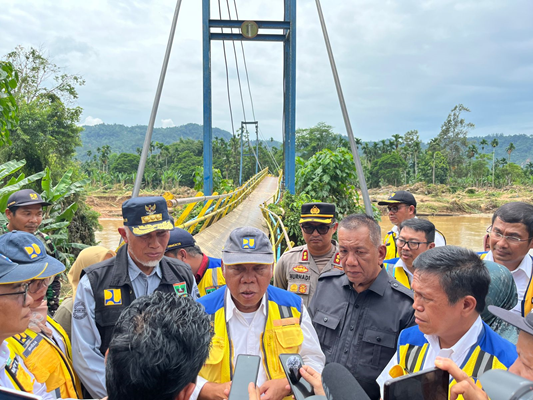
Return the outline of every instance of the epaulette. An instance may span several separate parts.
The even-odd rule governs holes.
[[[414,298],[412,289],[409,289],[403,285],[394,278],[391,277],[391,279],[389,282],[391,286],[392,289],[400,292],[408,296],[412,299]]]

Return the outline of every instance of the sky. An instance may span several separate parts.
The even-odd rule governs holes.
[[[469,135],[533,133],[533,2],[529,0],[406,0],[398,1],[350,0],[344,1],[322,0],[322,6],[354,134],[365,141],[386,139],[416,128],[424,142],[435,136],[452,108],[461,102],[472,111],[463,116],[477,127]],[[88,125],[99,124],[148,125],[176,3],[168,0],[0,0],[0,59],[19,45],[39,48],[68,73],[82,75],[87,84],[79,88],[78,105],[84,109],[80,123]],[[314,0],[297,0],[297,39],[296,128],[308,128],[322,121],[333,126],[335,131],[345,136],[346,132]],[[248,89],[240,42],[235,42],[245,110],[241,104],[232,42],[226,42],[230,92],[235,130],[243,119],[253,120],[249,89],[252,94],[254,112],[263,138],[282,140],[282,43],[246,42],[244,46],[250,85]],[[155,126],[168,127],[203,121],[202,74],[202,0],[183,0]],[[232,131],[222,41],[212,41],[213,126]],[[227,3],[235,20],[235,1],[240,20],[283,20],[283,1],[279,0],[221,0],[222,18],[228,18]],[[211,0],[212,19],[219,17],[219,0]]]

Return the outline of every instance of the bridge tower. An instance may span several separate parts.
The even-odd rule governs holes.
[[[284,94],[283,105],[283,121],[282,125],[284,148],[284,180],[285,188],[294,194],[295,190],[295,115],[296,93],[296,0],[284,0],[284,21],[264,21],[260,20],[252,21],[212,19],[210,13],[211,0],[202,0],[203,52],[203,112],[204,194],[209,195],[213,193],[212,130],[212,88],[211,65],[211,40],[267,41],[283,43],[283,89]],[[219,33],[211,32],[211,28],[239,28],[241,33]],[[260,30],[269,30],[271,29],[282,30],[282,34],[273,34],[259,33]]]

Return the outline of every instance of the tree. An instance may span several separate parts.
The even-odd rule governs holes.
[[[296,130],[296,149],[297,151],[303,159],[308,159],[315,154],[326,148],[332,150],[342,147],[348,147],[348,142],[339,135],[333,132],[333,127],[322,122],[319,122],[316,126],[309,128]]]
[[[420,142],[419,134],[417,130],[412,130],[405,133],[403,140],[406,151],[409,155],[413,161],[414,167],[414,176],[416,180],[418,173],[418,158],[421,151],[421,140]]]
[[[399,150],[400,145],[401,145],[403,140],[402,135],[398,134],[393,134],[392,136],[393,140],[392,143],[394,144],[394,148],[397,153]]]
[[[508,162],[510,162],[510,157],[512,152],[517,148],[515,146],[512,142],[507,146],[506,151],[508,154]]]
[[[452,109],[445,122],[442,124],[440,133],[437,136],[442,146],[442,151],[446,156],[450,167],[452,171],[462,164],[464,159],[464,152],[467,147],[467,135],[469,130],[473,129],[475,125],[466,121],[461,115],[462,112],[471,112],[468,108],[461,104],[459,104]]]
[[[491,142],[491,146],[493,147],[493,154],[492,173],[492,186],[494,187],[495,169],[495,149],[499,144],[499,143],[498,139],[494,138]]]
[[[421,160],[420,165],[420,175],[423,180],[428,183],[439,184],[443,184],[447,182],[449,174],[449,167],[447,159],[440,151],[436,151],[432,152],[428,151]]]
[[[136,154],[124,153],[120,153],[111,166],[111,172],[115,173],[136,174],[140,160],[140,157]]]
[[[370,176],[370,185],[377,188],[381,183],[388,185],[398,186],[405,171],[408,166],[406,161],[396,152],[393,152],[389,154],[385,154],[374,162],[371,167]]]
[[[1,147],[7,144],[11,145],[10,133],[17,125],[19,121],[18,114],[18,106],[13,93],[17,87],[19,79],[18,73],[10,62],[4,62],[0,61],[0,147]]]
[[[488,147],[489,144],[487,140],[485,138],[480,141],[480,145],[482,149],[483,152],[485,147]]]

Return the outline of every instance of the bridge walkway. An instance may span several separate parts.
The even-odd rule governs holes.
[[[268,229],[264,221],[259,205],[263,203],[273,196],[277,190],[278,178],[273,176],[266,176],[252,193],[239,205],[232,211],[223,218],[194,236],[198,244],[204,253],[211,256],[220,258],[223,246],[232,230],[241,226],[252,226],[261,229],[268,235]]]

